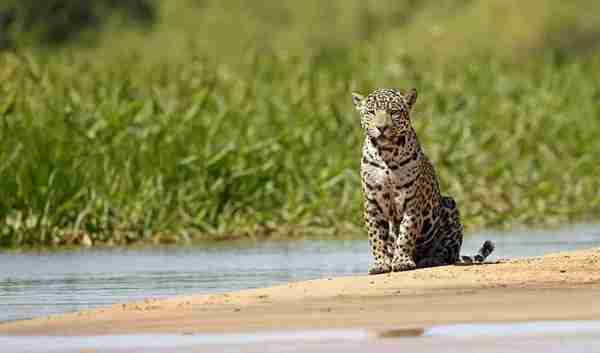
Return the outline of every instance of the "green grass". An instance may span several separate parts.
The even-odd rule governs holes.
[[[77,244],[89,239],[96,244],[125,244],[135,242],[165,242],[269,236],[350,236],[361,234],[361,205],[358,171],[362,133],[349,97],[352,90],[367,92],[376,86],[417,87],[421,95],[412,116],[423,146],[437,168],[444,192],[457,198],[467,229],[524,225],[558,225],[566,222],[593,221],[600,212],[600,143],[600,85],[600,56],[594,51],[576,52],[571,48],[544,49],[546,33],[561,33],[555,25],[531,26],[545,30],[520,36],[528,39],[495,52],[464,39],[457,53],[440,56],[416,51],[419,28],[435,17],[450,28],[459,22],[426,6],[396,27],[383,20],[356,32],[357,25],[374,22],[360,17],[359,1],[345,11],[346,22],[334,23],[335,35],[324,35],[330,20],[326,15],[309,31],[314,9],[307,5],[298,13],[284,6],[280,24],[259,19],[277,9],[256,7],[245,23],[251,28],[244,31],[250,44],[239,47],[234,32],[216,32],[223,24],[199,20],[203,18],[222,19],[216,2],[207,1],[204,7],[182,13],[164,4],[163,21],[151,34],[128,32],[116,37],[110,29],[97,49],[72,47],[52,53],[42,50],[22,50],[0,56],[0,246]],[[481,5],[477,2],[446,1],[468,20]],[[241,2],[229,1],[229,20],[235,22],[247,13]],[[405,47],[389,48],[393,38],[399,41],[404,33],[412,33]],[[220,34],[221,42],[199,34],[204,30]],[[372,5],[376,20],[388,11]],[[399,13],[413,2],[400,2]],[[566,29],[576,22],[564,19]],[[284,42],[284,35],[298,40]]]

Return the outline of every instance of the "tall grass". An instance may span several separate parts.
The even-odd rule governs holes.
[[[421,94],[412,117],[423,146],[437,168],[444,192],[457,197],[467,229],[521,225],[551,225],[593,219],[600,211],[600,163],[600,105],[600,56],[593,54],[585,56],[539,55],[517,61],[484,54],[471,55],[468,61],[438,63],[431,59],[393,50],[371,37],[340,45],[321,44],[302,49],[253,46],[241,49],[234,63],[216,60],[201,43],[189,43],[188,51],[179,53],[150,50],[151,43],[165,43],[162,31],[126,55],[117,38],[114,47],[83,51],[73,48],[54,54],[31,51],[4,54],[0,58],[0,245],[122,244],[140,241],[168,242],[251,236],[337,235],[346,236],[361,234],[361,206],[358,170],[362,133],[348,96],[352,90],[367,92],[376,86],[417,87]]]

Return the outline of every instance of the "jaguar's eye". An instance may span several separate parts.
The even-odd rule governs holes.
[[[367,114],[371,115],[375,115],[375,111],[373,110],[367,110]]]
[[[390,115],[395,116],[399,115],[401,114],[401,110],[391,110],[390,113]]]

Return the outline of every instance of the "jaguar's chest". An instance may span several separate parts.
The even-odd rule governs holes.
[[[408,206],[410,201],[414,200],[417,195],[419,187],[418,182],[422,179],[418,177],[417,166],[415,165],[406,170],[402,169],[393,169],[386,166],[376,167],[367,163],[363,163],[362,169],[363,187],[364,191],[369,199],[376,200],[381,207],[387,217],[397,218],[402,216]]]

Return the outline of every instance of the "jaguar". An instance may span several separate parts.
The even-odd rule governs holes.
[[[455,264],[469,264],[482,263],[494,251],[494,243],[486,239],[475,256],[460,256],[463,239],[463,227],[457,205],[453,197],[441,195],[437,174],[433,166],[423,151],[411,122],[411,111],[417,100],[417,89],[402,91],[395,89],[376,89],[366,96],[352,92],[352,101],[360,116],[360,121],[364,136],[360,171],[363,200],[363,216],[374,261],[369,270],[369,274],[376,274]]]

